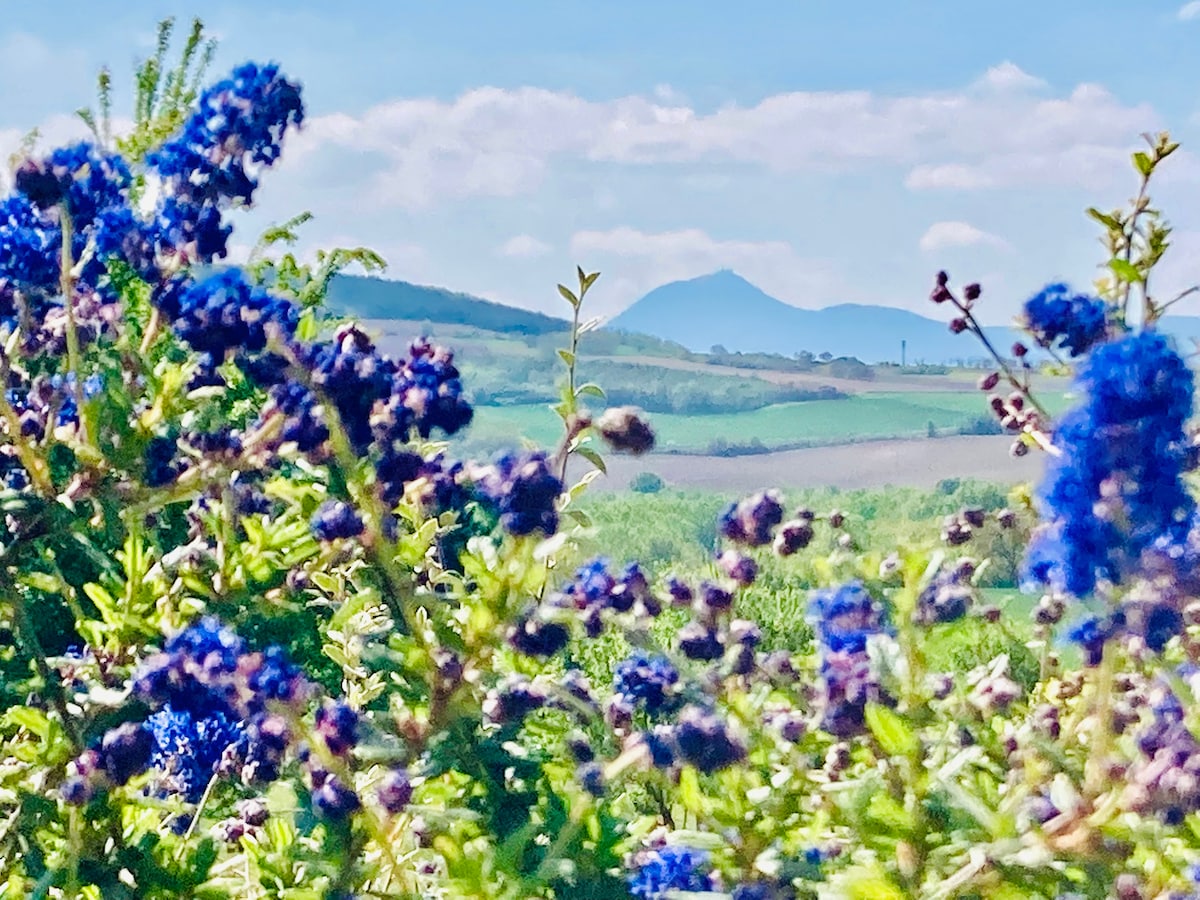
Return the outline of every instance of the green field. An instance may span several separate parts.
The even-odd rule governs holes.
[[[656,414],[651,417],[659,435],[659,450],[702,454],[718,441],[741,446],[758,440],[768,449],[839,444],[873,439],[926,437],[931,426],[938,434],[955,433],[990,413],[980,394],[957,392],[902,392],[851,396],[844,399],[779,404],[745,412],[711,415]],[[556,417],[547,407],[536,404],[505,407],[479,407],[468,439],[472,445],[489,447],[510,444],[518,437],[526,437],[543,446],[552,446],[560,432]],[[1064,395],[1047,396],[1052,413],[1066,406]]]

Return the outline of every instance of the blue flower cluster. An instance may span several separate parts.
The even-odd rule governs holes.
[[[288,301],[274,296],[248,283],[239,269],[229,269],[177,290],[160,293],[160,308],[171,317],[176,333],[199,352],[209,354],[209,358],[219,364],[231,350],[260,351],[266,347],[269,326],[275,326],[285,339],[294,333],[298,317],[295,307]]]
[[[70,764],[69,773],[60,790],[64,801],[73,805],[83,805],[91,799],[98,788],[109,786],[122,786],[144,770],[149,763],[153,749],[153,742],[150,734],[140,723],[128,722],[107,731],[99,742],[88,748]]]
[[[676,701],[674,694],[680,674],[666,657],[659,655],[651,656],[642,651],[638,651],[616,665],[614,673],[614,691],[634,703],[641,703],[650,714],[669,711]]]
[[[27,197],[32,204],[45,212],[59,206],[70,216],[74,230],[81,233],[93,226],[104,212],[124,205],[133,179],[129,167],[119,155],[105,152],[86,141],[53,150],[43,161],[27,160],[16,171],[14,181],[15,190]]]
[[[62,237],[58,225],[38,211],[27,197],[16,193],[0,201],[0,318],[12,319],[17,315],[16,296],[18,291],[32,302],[57,290],[59,278],[59,253]]]
[[[572,579],[561,591],[547,601],[554,606],[573,610],[581,617],[588,637],[596,637],[602,633],[607,617],[633,612],[635,616],[657,616],[661,611],[661,605],[653,595],[644,572],[636,563],[628,565],[619,578],[610,573],[608,559],[596,558],[580,568]]]
[[[784,520],[784,508],[779,493],[773,490],[753,495],[730,505],[721,516],[718,522],[718,529],[721,535],[736,543],[752,546],[759,546],[769,543],[772,539],[774,529]]]
[[[1055,283],[1046,286],[1026,302],[1024,308],[1024,323],[1042,347],[1054,347],[1057,343],[1066,348],[1072,357],[1080,356],[1105,339],[1107,330],[1106,305],[1101,299],[1081,294],[1073,294],[1067,284]]]
[[[971,580],[975,572],[975,566],[972,561],[964,559],[953,565],[942,566],[918,596],[914,619],[918,624],[930,625],[957,621],[966,615],[975,599],[975,591]]]
[[[1030,545],[1026,561],[1026,579],[1079,597],[1092,593],[1100,582],[1119,583],[1138,571],[1144,554],[1163,544],[1185,544],[1196,508],[1181,478],[1187,463],[1184,426],[1192,410],[1194,375],[1166,338],[1154,332],[1143,332],[1097,347],[1082,365],[1075,383],[1086,399],[1062,417],[1054,433],[1055,456],[1051,458],[1035,499],[1042,522]]]
[[[735,764],[745,759],[747,751],[745,744],[724,720],[711,711],[691,705],[681,713],[673,732],[674,741],[682,760],[694,766],[703,773],[710,774]]]
[[[4,200],[0,212],[0,319],[9,330],[21,323],[25,330],[23,348],[27,352],[63,352],[66,320],[60,295],[60,276],[64,223],[71,222],[71,259],[83,263],[73,296],[81,341],[95,338],[105,322],[113,319],[114,294],[108,281],[107,262],[122,238],[109,230],[120,217],[117,211],[128,208],[128,193],[133,180],[130,170],[121,158],[83,142],[54,150],[42,161],[28,160],[19,167],[15,179],[16,193]]]
[[[258,184],[253,167],[273,165],[279,159],[281,143],[287,128],[303,123],[304,113],[299,86],[283,77],[277,65],[246,63],[235,69],[229,77],[207,88],[199,97],[195,111],[189,116],[180,133],[147,156],[149,165],[171,184],[173,195],[197,204],[229,201],[250,204]]]
[[[451,436],[467,426],[473,417],[473,410],[464,397],[460,374],[453,362],[453,353],[445,348],[434,345],[424,337],[412,342],[407,357],[400,361],[399,368],[386,409],[391,421],[387,436],[406,441],[414,428],[422,438],[428,439],[437,428]]]
[[[1156,815],[1168,825],[1180,825],[1188,814],[1200,811],[1200,744],[1184,722],[1184,708],[1178,697],[1165,686],[1155,685],[1149,695],[1151,719],[1138,735],[1137,742],[1140,755],[1128,772],[1122,800],[1127,809],[1145,815]]]
[[[173,709],[169,703],[146,719],[146,727],[153,740],[153,750],[148,763],[156,772],[157,787],[161,793],[179,795],[189,802],[198,801],[228,750],[245,741],[245,732],[240,723],[218,710],[206,715],[196,715],[191,712]]]
[[[311,522],[312,531],[319,540],[330,541],[355,537],[361,534],[364,528],[363,520],[353,507],[343,501],[330,501],[324,502],[313,516]]]
[[[570,631],[566,624],[556,617],[554,607],[548,605],[544,608],[534,606],[521,615],[508,631],[507,639],[514,648],[524,654],[537,657],[550,657],[564,648],[570,640]]]
[[[107,735],[104,740],[132,746],[137,752],[126,752],[122,760],[133,761],[118,767],[106,763],[102,744],[97,765],[87,753],[74,763],[76,774],[62,789],[69,802],[85,802],[106,777],[120,785],[152,763],[158,771],[158,789],[196,800],[214,773],[225,774],[240,769],[244,782],[274,779],[290,738],[285,720],[270,711],[269,703],[301,703],[308,691],[307,680],[278,647],[252,653],[236,634],[209,616],[169,639],[162,652],[148,658],[134,678],[133,695],[157,710],[143,723],[129,723],[121,729],[134,729],[145,737]]]
[[[559,521],[557,502],[563,490],[562,482],[551,472],[545,454],[534,452],[523,455],[505,453],[498,457],[494,464],[473,474],[478,492],[498,513],[502,527],[511,534],[521,536],[539,533],[549,537],[557,532]]]
[[[637,862],[636,871],[628,877],[629,893],[641,900],[664,900],[674,891],[705,892],[713,890],[712,876],[706,870],[708,866],[708,855],[702,851],[684,847],[665,846],[658,849],[643,852]]]
[[[273,165],[279,158],[285,132],[302,124],[305,115],[298,85],[285,79],[276,65],[245,64],[234,70],[231,76],[206,89],[178,134],[147,156],[147,163],[162,179],[166,200],[160,207],[153,227],[161,243],[189,262],[207,262],[225,255],[229,229],[221,224],[220,210],[227,205],[251,205],[258,183],[257,170]]]
[[[866,703],[880,701],[882,693],[867,653],[868,639],[886,631],[883,608],[857,580],[835,588],[813,591],[809,607],[809,618],[814,627],[820,650],[820,670],[822,681],[823,729],[838,737],[848,737],[861,732],[864,726]]]

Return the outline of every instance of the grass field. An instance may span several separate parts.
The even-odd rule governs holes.
[[[718,441],[741,446],[757,440],[770,449],[831,445],[877,439],[927,437],[930,427],[943,434],[952,432],[989,413],[983,397],[977,392],[904,392],[863,394],[843,399],[780,404],[746,412],[701,416],[661,414],[651,416],[658,434],[658,450],[701,454]],[[541,404],[506,407],[479,407],[469,434],[470,442],[482,446],[499,446],[524,436],[543,446],[552,446],[560,433],[555,416]],[[1052,412],[1065,407],[1063,394],[1047,396]]]

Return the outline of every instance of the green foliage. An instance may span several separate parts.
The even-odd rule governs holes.
[[[640,472],[630,481],[629,489],[635,493],[648,494],[653,494],[662,491],[665,487],[665,482],[658,476],[652,473],[646,472]]]
[[[335,329],[323,303],[342,267],[383,265],[369,249],[331,251],[304,265],[289,252],[306,213],[268,231],[248,268],[252,277],[295,305],[296,339],[273,326],[255,346],[204,361],[154,287],[116,265],[110,283],[120,308],[114,326],[83,339],[73,314],[78,273],[63,265],[66,349],[30,341],[21,317],[0,359],[0,375],[17,388],[68,367],[79,379],[32,428],[17,389],[0,394],[6,481],[0,492],[0,898],[343,900],[347,897],[527,898],[627,896],[672,849],[691,848],[713,896],[921,900],[1179,896],[1200,853],[1191,774],[1198,689],[1184,681],[1198,626],[1157,648],[1112,645],[1088,672],[1068,672],[1050,647],[1054,605],[1006,592],[1033,523],[1022,497],[995,485],[947,478],[933,490],[808,490],[751,499],[662,489],[592,498],[585,489],[607,466],[587,409],[622,395],[590,380],[589,344],[598,323],[582,314],[599,276],[581,269],[557,291],[571,309],[547,443],[555,450],[490,466],[446,464],[447,445],[408,421],[431,408],[415,381],[391,380],[353,421],[358,393],[336,393],[346,369],[393,373],[362,332],[343,327],[333,367],[309,366],[303,347]],[[152,58],[139,68],[133,134],[116,142],[133,166],[187,111],[212,49],[197,22],[177,64],[168,65],[169,21]],[[1108,265],[1126,299],[1161,255],[1168,233],[1144,198],[1146,179],[1175,147],[1164,135],[1133,160],[1144,181],[1134,212],[1092,215],[1126,240]],[[835,400],[875,429],[900,427],[887,411],[908,404],[903,428],[964,415],[967,396],[916,395]],[[252,362],[272,369],[303,418],[246,372]],[[819,402],[769,407],[820,434]],[[235,627],[246,647],[209,624],[180,643],[169,638],[207,614]],[[196,728],[184,741],[164,737],[168,703]],[[95,128],[107,137],[111,96],[105,78]],[[354,442],[351,420],[383,438]],[[1171,743],[1148,758],[1144,735]],[[825,360],[852,378],[858,361]],[[198,762],[198,749],[221,749],[218,762]],[[187,281],[186,253],[167,274]],[[729,416],[737,440],[757,438]],[[389,490],[391,463],[407,473]],[[573,456],[585,472],[568,482]],[[304,668],[293,673],[275,646]]]

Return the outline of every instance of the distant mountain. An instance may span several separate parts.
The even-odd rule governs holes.
[[[429,321],[435,323],[467,325],[495,332],[529,334],[535,335],[566,331],[570,325],[565,320],[443,289],[372,277],[339,275],[331,283],[326,301],[335,313],[366,319],[399,319]]]
[[[945,319],[928,318],[909,311],[890,307],[844,304],[814,310],[798,308],[777,300],[729,269],[708,275],[662,285],[647,294],[607,324],[609,328],[638,332],[674,341],[696,352],[707,352],[718,344],[730,351],[779,353],[790,356],[801,351],[855,357],[867,363],[900,362],[903,340],[907,362],[938,363],[984,357],[977,343],[948,331],[949,310]],[[1163,320],[1162,328],[1185,340],[1200,339],[1200,317],[1168,317]],[[1015,328],[985,327],[985,333],[999,352],[1007,354],[1014,341],[1029,339]]]

